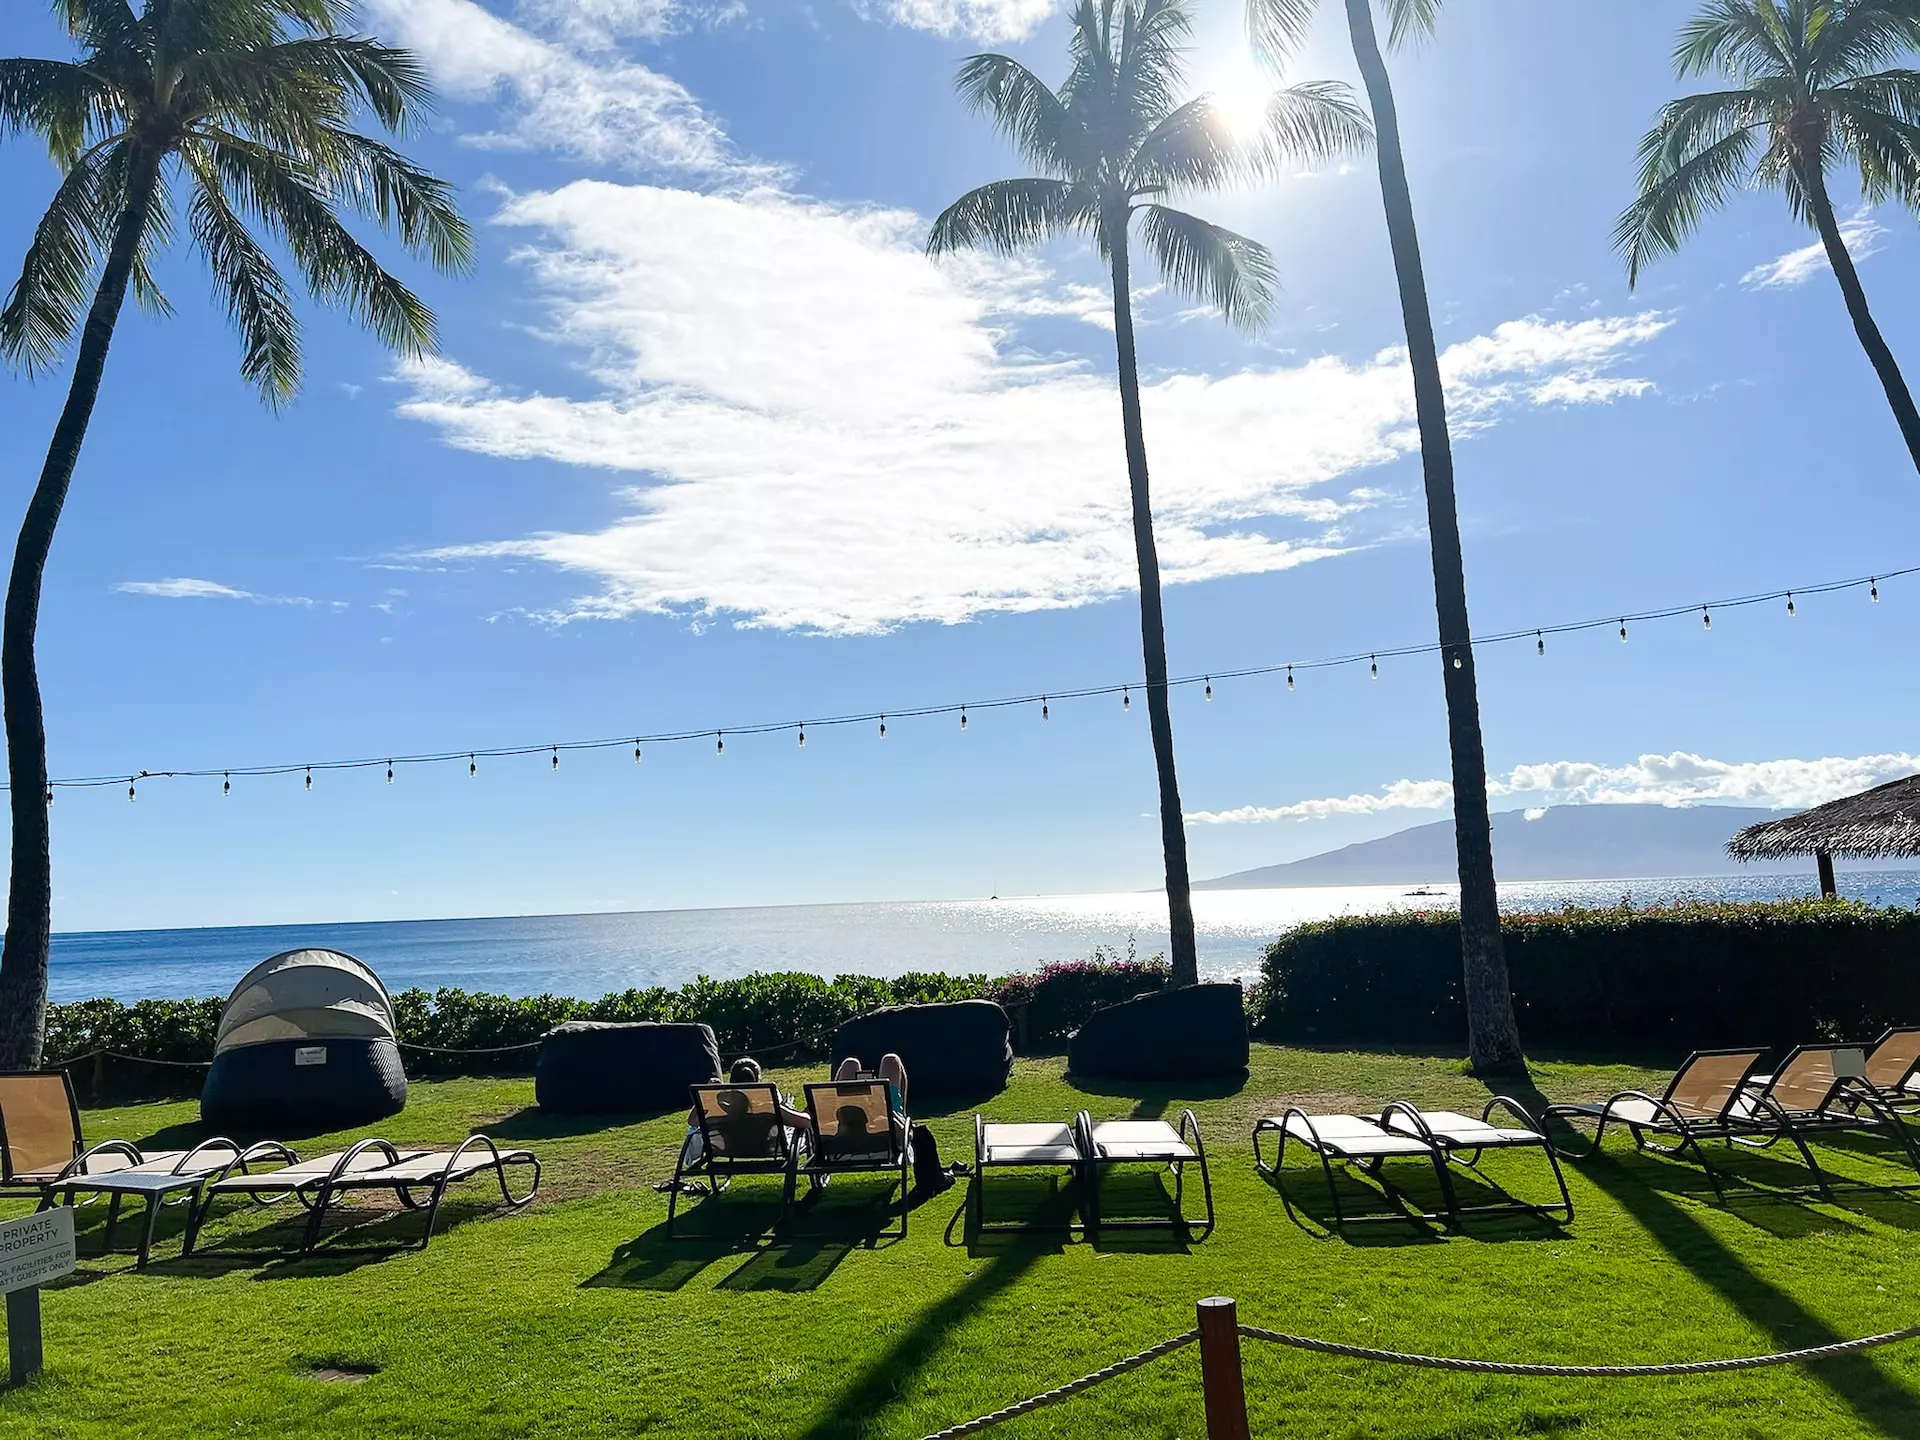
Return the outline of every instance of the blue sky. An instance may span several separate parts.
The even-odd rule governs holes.
[[[441,114],[413,150],[458,185],[481,242],[472,278],[413,277],[442,315],[441,356],[400,365],[334,314],[311,314],[306,391],[279,416],[257,404],[190,255],[163,270],[174,318],[126,317],[48,575],[40,645],[56,776],[306,761],[749,724],[1122,682],[1140,673],[1123,470],[1098,270],[1069,247],[1016,263],[930,264],[917,254],[929,218],[961,191],[1019,166],[949,91],[955,62],[987,43],[1058,77],[1065,27],[1046,0],[366,0],[366,27],[419,50],[441,82]],[[1393,61],[1455,418],[1470,597],[1482,633],[1859,575],[1919,562],[1920,487],[1827,272],[1776,196],[1745,197],[1630,294],[1607,235],[1631,193],[1633,144],[1674,88],[1665,29],[1631,6],[1459,2],[1433,45]],[[1101,699],[888,726],[707,743],[495,762],[297,780],[173,781],[62,794],[53,812],[58,929],[1140,889],[1160,870],[1145,706]],[[1369,160],[1192,203],[1273,247],[1285,286],[1273,323],[1248,338],[1155,288],[1137,297],[1174,671],[1193,673],[1428,641],[1433,607],[1396,298]],[[1629,799],[1801,805],[1910,770],[1916,579],[1861,593],[1651,625],[1484,653],[1481,701],[1500,807]],[[1224,874],[1442,817],[1447,764],[1436,660],[1327,672],[1179,694],[1174,723],[1197,875]],[[1863,277],[1896,353],[1920,365],[1913,217],[1888,208],[1853,223]],[[0,381],[5,513],[24,506],[66,378]],[[18,142],[0,150],[0,255],[17,257],[54,177],[44,157]],[[1191,58],[1193,89],[1247,92],[1235,5],[1209,0]],[[52,21],[18,4],[0,20],[0,53],[67,53]],[[1340,32],[1325,30],[1292,77],[1352,79]]]

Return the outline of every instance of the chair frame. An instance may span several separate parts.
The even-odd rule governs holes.
[[[850,1081],[809,1082],[804,1088],[808,1113],[814,1126],[806,1161],[801,1163],[795,1150],[794,1177],[806,1177],[809,1195],[826,1186],[836,1174],[894,1174],[900,1191],[901,1212],[898,1230],[882,1229],[874,1239],[905,1239],[908,1232],[908,1217],[911,1206],[911,1118],[903,1112],[889,1110],[888,1149],[884,1155],[877,1150],[870,1155],[839,1159],[830,1155],[820,1142],[821,1110],[815,1100],[816,1092],[840,1091],[856,1085],[876,1087],[891,1098],[891,1083],[875,1077]],[[893,1191],[891,1185],[887,1193],[890,1203]]]
[[[1799,1046],[1785,1057],[1765,1087],[1746,1092],[1753,1111],[1770,1118],[1778,1133],[1792,1140],[1815,1180],[1811,1187],[1801,1187],[1801,1193],[1815,1193],[1831,1203],[1839,1193],[1866,1193],[1910,1189],[1915,1187],[1874,1185],[1862,1182],[1835,1184],[1820,1166],[1806,1138],[1824,1132],[1890,1129],[1899,1141],[1920,1185],[1920,1152],[1912,1132],[1893,1105],[1883,1097],[1880,1088],[1857,1076],[1837,1075],[1820,1104],[1812,1109],[1789,1109],[1774,1093],[1779,1078],[1789,1072],[1796,1058],[1809,1052],[1827,1053],[1859,1047],[1817,1044]],[[1859,1113],[1863,1107],[1875,1117],[1865,1121]]]
[[[989,1161],[986,1131],[995,1124],[976,1112],[975,1117],[974,1167],[970,1181],[968,1198],[975,1234],[1018,1233],[1061,1228],[1029,1221],[987,1222],[985,1202],[987,1170],[1046,1169],[1063,1162],[1027,1160]],[[1088,1182],[1086,1158],[1077,1118],[1064,1125],[1076,1155],[1068,1166],[1070,1179],[1078,1186],[1084,1198]],[[1064,1228],[1070,1233],[1084,1232],[1089,1226],[1083,1208],[1082,1219],[1077,1223],[1070,1219]]]
[[[89,1150],[43,1188],[38,1211],[59,1207],[63,1198],[67,1208],[74,1208],[77,1192],[91,1191],[95,1198],[80,1204],[96,1203],[102,1195],[108,1199],[108,1213],[99,1256],[134,1254],[137,1270],[147,1267],[162,1207],[189,1205],[189,1238],[193,1230],[193,1218],[206,1185],[240,1170],[244,1174],[250,1159],[257,1158],[258,1146],[243,1148],[229,1138],[213,1137],[178,1155],[165,1169],[136,1168],[157,1163],[139,1159],[139,1152],[124,1142],[109,1141]],[[113,1241],[124,1199],[137,1198],[144,1200],[144,1225],[137,1246],[132,1251],[116,1251]],[[76,1169],[86,1157],[113,1147],[135,1156],[135,1165],[91,1175]],[[200,1162],[206,1152],[225,1152],[229,1158],[215,1164]],[[183,1255],[190,1252],[190,1241],[184,1242]],[[184,1192],[170,1199],[170,1192]]]
[[[1396,1116],[1405,1117],[1413,1134],[1439,1150],[1450,1161],[1477,1174],[1486,1150],[1539,1148],[1546,1155],[1561,1198],[1559,1204],[1540,1204],[1513,1198],[1495,1203],[1462,1205],[1454,1192],[1454,1213],[1458,1221],[1473,1215],[1533,1215],[1570,1224],[1573,1218],[1573,1203],[1557,1156],[1549,1139],[1522,1104],[1511,1097],[1496,1094],[1481,1111],[1481,1123],[1499,1131],[1502,1139],[1470,1141],[1433,1128],[1426,1114],[1410,1102],[1394,1100],[1385,1107],[1377,1123],[1389,1133],[1399,1133],[1391,1123]],[[1520,1131],[1491,1125],[1495,1110],[1505,1110],[1521,1123]]]
[[[1216,1229],[1217,1219],[1204,1143],[1194,1111],[1184,1109],[1177,1128],[1169,1126],[1177,1141],[1193,1151],[1191,1157],[1172,1154],[1118,1157],[1100,1155],[1094,1136],[1097,1124],[1085,1108],[1078,1113],[1075,1123],[1082,1153],[1085,1179],[1083,1214],[1087,1231],[1095,1240],[1103,1229],[1183,1229],[1196,1242],[1206,1239]],[[1178,1218],[1167,1220],[1134,1219],[1108,1220],[1101,1215],[1100,1198],[1101,1175],[1104,1168],[1142,1164],[1167,1166],[1175,1175],[1174,1202]],[[1199,1165],[1206,1216],[1197,1229],[1184,1210],[1184,1170],[1190,1164]]]
[[[780,1096],[778,1087],[770,1082],[735,1083],[713,1082],[688,1087],[702,1142],[701,1154],[689,1164],[686,1145],[682,1143],[670,1188],[665,1234],[673,1239],[682,1185],[690,1175],[705,1178],[713,1197],[725,1192],[736,1175],[779,1174],[784,1177],[780,1221],[785,1222],[794,1200],[796,1159],[800,1150],[809,1148],[808,1132],[786,1124],[779,1119]],[[732,1157],[716,1150],[709,1118],[700,1104],[700,1093],[726,1091],[767,1090],[775,1099],[774,1123],[769,1128],[780,1154],[763,1157]]]
[[[1920,1089],[1912,1088],[1912,1083],[1920,1074],[1920,1052],[1900,1078],[1898,1083],[1892,1086],[1877,1085],[1869,1079],[1866,1083],[1874,1089],[1879,1099],[1895,1111],[1920,1111]],[[1866,1048],[1868,1059],[1896,1035],[1920,1034],[1920,1026],[1891,1026]]]
[[[1425,1148],[1413,1151],[1402,1148],[1370,1155],[1337,1139],[1323,1138],[1313,1116],[1295,1105],[1279,1116],[1256,1119],[1252,1137],[1256,1169],[1272,1178],[1290,1214],[1293,1208],[1284,1188],[1283,1165],[1289,1140],[1306,1148],[1320,1161],[1334,1215],[1335,1231],[1343,1235],[1350,1225],[1390,1223],[1457,1225],[1460,1212],[1444,1149],[1429,1136],[1393,1133],[1378,1121],[1365,1116],[1352,1116],[1373,1126],[1385,1138],[1416,1141]],[[1333,1167],[1335,1161],[1364,1171],[1399,1209],[1395,1214],[1347,1216],[1340,1200]],[[1385,1175],[1386,1159],[1427,1159],[1439,1182],[1445,1206],[1444,1211],[1427,1211],[1413,1204]],[[1272,1163],[1265,1163],[1260,1150],[1260,1135],[1266,1132],[1278,1132],[1279,1140]],[[1308,1131],[1305,1138],[1293,1133],[1290,1123],[1297,1117]],[[1399,1101],[1387,1108],[1391,1113]]]
[[[1619,1091],[1600,1104],[1571,1103],[1550,1105],[1541,1115],[1542,1126],[1557,1118],[1571,1126],[1574,1119],[1591,1119],[1597,1123],[1590,1147],[1578,1152],[1560,1145],[1552,1147],[1567,1158],[1578,1160],[1598,1155],[1608,1124],[1625,1126],[1639,1151],[1679,1157],[1691,1151],[1712,1184],[1717,1199],[1724,1205],[1726,1198],[1722,1176],[1707,1155],[1703,1141],[1715,1139],[1750,1148],[1768,1148],[1783,1134],[1777,1126],[1759,1123],[1733,1113],[1750,1094],[1749,1081],[1763,1062],[1766,1051],[1744,1046],[1694,1051],[1674,1073],[1660,1098],[1639,1090]],[[1692,1117],[1675,1108],[1672,1098],[1677,1086],[1696,1062],[1702,1059],[1742,1055],[1752,1057],[1745,1073],[1731,1091],[1718,1114]],[[1631,1121],[1612,1112],[1624,1101],[1638,1101],[1653,1107],[1655,1121]],[[1664,1143],[1656,1136],[1673,1136],[1676,1143]]]

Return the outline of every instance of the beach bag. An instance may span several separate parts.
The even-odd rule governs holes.
[[[911,1162],[914,1193],[929,1196],[945,1191],[953,1182],[941,1161],[935,1137],[925,1126],[913,1124],[910,1133]]]

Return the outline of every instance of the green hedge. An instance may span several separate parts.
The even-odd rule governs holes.
[[[453,989],[400,991],[394,996],[400,1041],[410,1047],[404,1058],[410,1074],[525,1072],[532,1066],[533,1051],[522,1049],[563,1021],[699,1021],[713,1026],[722,1054],[757,1053],[775,1064],[821,1057],[839,1023],[883,1005],[991,997],[1015,1014],[1019,1047],[1035,1051],[1058,1047],[1095,1007],[1166,985],[1168,969],[1159,959],[1143,962],[1101,951],[1092,959],[1048,966],[1032,974],[998,977],[911,973],[890,980],[863,976],[826,978],[804,973],[756,974],[729,980],[699,979],[680,989],[627,990],[590,1001],[551,995],[512,997]],[[222,1001],[212,998],[128,1004],[108,999],[49,1005],[46,1061],[57,1066],[102,1050],[146,1060],[188,1064],[210,1060]],[[128,1064],[104,1062],[97,1075],[123,1081]],[[197,1084],[198,1070],[182,1074]]]
[[[1748,904],[1693,902],[1637,909],[1624,901],[1615,907],[1507,915],[1502,923],[1521,1036],[1528,1046],[1625,1053],[1757,1044],[1780,1046],[1826,1039],[1872,1038],[1892,1023],[1920,1023],[1920,913],[1843,901],[1793,900]],[[1256,1033],[1268,1039],[1322,1043],[1461,1044],[1465,1034],[1458,915],[1429,911],[1343,917],[1301,926],[1268,947],[1254,1001]]]

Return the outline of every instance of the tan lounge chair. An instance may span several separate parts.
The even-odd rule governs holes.
[[[902,1201],[898,1232],[883,1232],[883,1238],[906,1238],[910,1201],[910,1118],[891,1109],[891,1086],[887,1080],[874,1078],[805,1085],[807,1111],[812,1121],[811,1149],[804,1160],[796,1160],[796,1174],[806,1176],[810,1193],[828,1184],[835,1175],[843,1173],[895,1173]]]
[[[1676,1072],[1659,1098],[1640,1091],[1619,1092],[1600,1104],[1561,1103],[1547,1107],[1541,1122],[1591,1120],[1596,1124],[1590,1147],[1577,1153],[1563,1144],[1555,1146],[1561,1154],[1580,1159],[1599,1152],[1608,1124],[1626,1126],[1637,1148],[1675,1156],[1689,1152],[1698,1160],[1722,1202],[1725,1198],[1721,1175],[1708,1158],[1703,1141],[1717,1139],[1754,1147],[1770,1145],[1779,1137],[1775,1124],[1754,1119],[1747,1090],[1766,1052],[1758,1049],[1722,1049],[1697,1051]]]
[[[976,1112],[974,1169],[968,1198],[973,1210],[974,1233],[1033,1229],[1029,1222],[989,1222],[986,1213],[986,1179],[989,1169],[1051,1169],[1065,1167],[1073,1178],[1083,1181],[1085,1168],[1076,1125],[1064,1122],[1011,1123],[989,1122]],[[1067,1229],[1078,1228],[1069,1220]]]
[[[1104,1228],[1170,1228],[1187,1231],[1194,1240],[1205,1239],[1215,1227],[1216,1217],[1204,1144],[1193,1111],[1183,1111],[1178,1128],[1161,1120],[1114,1120],[1095,1122],[1087,1110],[1080,1111],[1076,1122],[1085,1178],[1084,1213],[1088,1230],[1096,1236]],[[1174,1173],[1174,1218],[1166,1221],[1139,1219],[1107,1220],[1100,1211],[1101,1172],[1115,1165],[1161,1165]],[[1205,1214],[1198,1228],[1186,1217],[1184,1203],[1184,1175],[1188,1164],[1198,1165],[1201,1177]]]
[[[1884,1033],[1865,1056],[1863,1077],[1876,1091],[1881,1100],[1901,1109],[1920,1109],[1920,1070],[1920,1027],[1893,1027]]]
[[[176,1162],[188,1153],[180,1150],[144,1152],[125,1140],[107,1140],[90,1147],[85,1144],[77,1099],[66,1071],[0,1072],[0,1195],[44,1199],[50,1186],[77,1176],[96,1175],[131,1167]]]
[[[364,1246],[326,1246],[325,1254],[367,1254],[428,1247],[446,1191],[452,1186],[490,1173],[497,1179],[506,1209],[519,1209],[537,1195],[542,1169],[532,1152],[522,1149],[502,1151],[488,1136],[475,1134],[451,1151],[401,1150],[381,1138],[362,1140],[345,1151],[302,1161],[285,1146],[271,1145],[289,1163],[274,1171],[227,1175],[208,1183],[190,1221],[186,1252],[191,1255],[216,1198],[237,1193],[264,1205],[292,1198],[308,1212],[301,1242],[277,1253],[310,1254],[319,1248],[328,1211],[342,1196],[365,1190],[390,1191],[405,1209],[426,1211],[418,1239]],[[531,1169],[531,1183],[522,1195],[513,1195],[507,1170]],[[269,1146],[262,1145],[247,1153],[257,1160]]]
[[[1558,1204],[1539,1204],[1513,1199],[1483,1204],[1461,1205],[1455,1192],[1455,1218],[1471,1215],[1532,1214],[1571,1223],[1573,1205],[1558,1159],[1548,1138],[1520,1103],[1507,1096],[1494,1096],[1477,1119],[1451,1111],[1423,1111],[1408,1102],[1391,1102],[1378,1121],[1386,1131],[1422,1138],[1441,1152],[1447,1159],[1477,1173],[1481,1158],[1488,1150],[1540,1149],[1547,1158],[1561,1198]],[[1520,1123],[1516,1126],[1493,1124],[1494,1114],[1503,1110]]]
[[[670,1191],[666,1233],[673,1236],[679,1195],[690,1176],[704,1178],[712,1195],[721,1194],[738,1174],[782,1174],[785,1178],[782,1196],[782,1219],[793,1201],[795,1163],[799,1153],[807,1148],[807,1132],[784,1123],[778,1088],[770,1083],[713,1083],[689,1087],[701,1143],[699,1153],[689,1157],[689,1145],[682,1145]]]
[[[1457,1203],[1444,1151],[1432,1137],[1390,1130],[1374,1119],[1344,1114],[1310,1115],[1298,1107],[1290,1107],[1283,1115],[1259,1118],[1252,1129],[1256,1168],[1272,1177],[1291,1216],[1293,1207],[1284,1187],[1282,1172],[1288,1143],[1299,1143],[1320,1161],[1333,1211],[1335,1231],[1342,1233],[1352,1224],[1444,1222],[1450,1224],[1457,1220]],[[1444,1209],[1438,1212],[1421,1209],[1385,1178],[1386,1160],[1420,1159],[1431,1165],[1441,1188]],[[1359,1169],[1374,1179],[1397,1208],[1395,1213],[1346,1216],[1333,1169],[1335,1163]],[[1278,1144],[1271,1164],[1261,1156],[1261,1135],[1278,1134]]]
[[[1737,1108],[1757,1128],[1770,1129],[1792,1141],[1815,1178],[1814,1188],[1824,1199],[1833,1200],[1836,1188],[1819,1164],[1806,1140],[1808,1136],[1830,1132],[1887,1133],[1898,1141],[1920,1180],[1920,1153],[1910,1129],[1867,1076],[1868,1057],[1860,1047],[1802,1046],[1791,1053],[1763,1086],[1748,1087]],[[1890,1187],[1852,1184],[1838,1188],[1876,1190]]]

